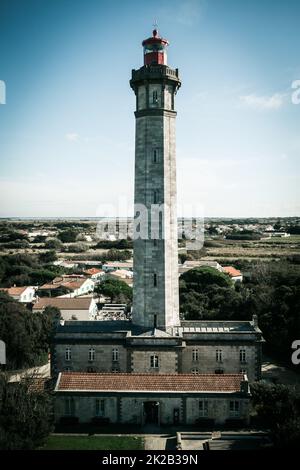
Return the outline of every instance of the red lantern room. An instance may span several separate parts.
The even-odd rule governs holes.
[[[166,49],[169,43],[166,39],[161,38],[158,34],[157,29],[153,29],[153,36],[149,38],[144,40],[142,44],[144,49],[144,65],[156,65],[158,64],[167,65],[167,53]]]

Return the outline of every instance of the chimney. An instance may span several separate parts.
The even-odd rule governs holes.
[[[252,317],[252,323],[254,327],[254,328],[258,328],[258,318],[256,314],[255,313]]]

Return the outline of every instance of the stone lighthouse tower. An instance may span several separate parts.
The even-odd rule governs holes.
[[[133,323],[144,327],[155,328],[171,332],[173,326],[179,326],[178,256],[177,239],[176,184],[176,160],[175,127],[176,112],[174,108],[175,95],[181,84],[177,69],[170,68],[167,64],[167,51],[168,41],[160,37],[156,28],[151,37],[143,41],[144,57],[144,64],[139,70],[133,70],[130,85],[136,96],[135,179],[135,223],[134,256],[133,311]]]

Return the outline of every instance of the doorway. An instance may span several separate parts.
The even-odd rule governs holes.
[[[145,424],[154,424],[158,425],[159,423],[159,402],[153,401],[146,401],[148,402],[144,402],[144,412]]]

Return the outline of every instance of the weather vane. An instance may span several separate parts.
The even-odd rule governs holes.
[[[156,29],[158,28],[158,24],[156,19],[154,19],[153,27]]]

